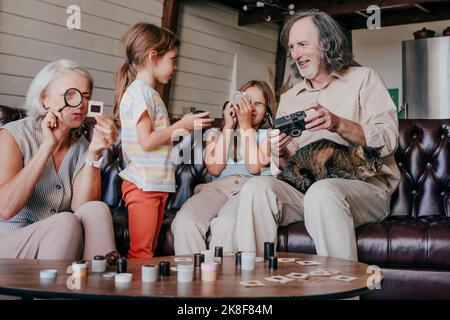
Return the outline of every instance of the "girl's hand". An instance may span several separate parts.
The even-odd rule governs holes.
[[[41,127],[43,134],[43,141],[42,146],[46,148],[52,153],[58,145],[63,141],[65,137],[65,133],[62,127],[63,118],[60,112],[49,110],[44,118],[41,123]]]
[[[285,154],[287,146],[293,139],[292,137],[283,133],[278,129],[269,129],[267,132],[267,137],[269,144],[272,155],[273,154],[277,156],[281,156]]]
[[[118,132],[116,126],[112,120],[108,117],[102,114],[95,116],[97,123],[94,127],[92,138],[91,142],[89,146],[89,153],[97,156],[101,155],[102,151],[112,146],[115,142],[118,136]]]
[[[241,97],[239,105],[234,107],[239,125],[240,128],[246,130],[252,128],[252,107],[249,102],[245,97]]]
[[[237,123],[236,113],[232,104],[233,103],[229,103],[223,111],[224,123],[224,127],[228,129],[234,129]]]
[[[211,113],[209,112],[203,112],[201,113],[195,114],[189,113],[183,116],[181,120],[178,120],[181,122],[181,126],[185,129],[189,131],[191,131],[195,128],[196,129],[204,128],[208,127],[212,125],[215,119],[210,117]]]

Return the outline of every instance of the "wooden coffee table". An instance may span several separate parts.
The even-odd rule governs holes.
[[[278,269],[271,272],[266,261],[257,263],[254,271],[243,271],[235,267],[235,256],[225,256],[221,265],[218,270],[218,280],[211,283],[200,281],[200,272],[196,267],[193,282],[189,283],[178,283],[176,272],[172,271],[170,276],[161,279],[154,283],[141,283],[141,265],[146,264],[158,264],[160,260],[170,261],[171,266],[175,266],[174,257],[160,257],[142,260],[128,260],[128,272],[133,274],[132,284],[116,287],[114,279],[105,279],[101,273],[94,273],[90,272],[88,277],[78,283],[78,288],[70,289],[66,283],[70,275],[66,274],[66,270],[72,261],[30,260],[0,259],[0,294],[18,296],[28,298],[63,298],[86,299],[165,299],[169,298],[188,299],[209,299],[213,298],[224,299],[228,298],[239,299],[342,299],[357,296],[369,291],[367,287],[367,281],[371,274],[367,272],[368,265],[356,262],[319,256],[293,253],[278,253],[278,257],[292,257],[302,260],[314,260],[320,262],[321,266],[301,266],[296,263],[278,263]],[[292,272],[306,273],[318,268],[329,268],[341,270],[343,275],[358,277],[353,282],[346,282],[334,280],[329,277],[316,277],[305,280],[297,280],[282,284],[269,282],[263,279],[273,275],[285,275]],[[42,269],[58,269],[58,275],[56,280],[48,282],[41,282],[39,274]],[[264,287],[243,287],[238,282],[247,280],[259,280],[265,283]],[[106,271],[115,271],[113,267]]]

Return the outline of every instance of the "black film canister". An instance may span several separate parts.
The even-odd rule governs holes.
[[[201,253],[197,253],[194,255],[195,267],[200,267],[201,265],[201,263],[203,263],[205,258],[204,254]]]
[[[278,267],[278,260],[276,256],[270,256],[269,259],[269,269],[271,269],[276,270]]]
[[[159,264],[160,276],[161,276],[165,277],[170,276],[170,262],[168,261],[160,261]]]
[[[274,242],[264,242],[264,259],[267,260],[268,260],[270,256],[274,256]]]
[[[127,271],[127,259],[124,257],[120,257],[117,263],[117,273],[126,273]]]
[[[236,252],[235,257],[235,262],[236,266],[240,266],[241,264],[241,252],[239,251],[240,252]]]
[[[214,257],[218,257],[223,258],[223,247],[221,246],[216,246],[215,248],[215,252]]]

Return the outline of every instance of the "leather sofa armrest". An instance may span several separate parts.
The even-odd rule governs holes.
[[[0,128],[4,125],[9,122],[18,120],[23,118],[26,117],[26,111],[23,109],[14,108],[2,105],[0,105]]]

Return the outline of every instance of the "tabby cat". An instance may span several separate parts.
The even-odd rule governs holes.
[[[379,149],[360,145],[350,146],[341,145],[329,140],[321,139],[305,146],[299,149],[294,156],[289,159],[283,171],[278,174],[277,178],[288,183],[303,193],[316,181],[328,178],[335,178],[359,180],[364,180],[377,174],[383,164],[383,160],[380,156]]]

